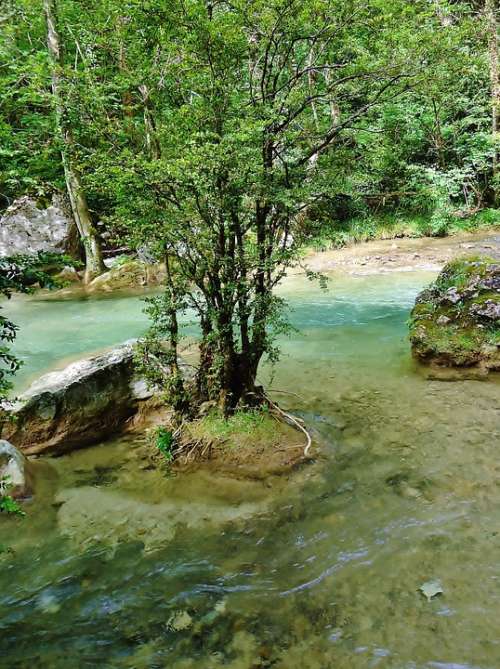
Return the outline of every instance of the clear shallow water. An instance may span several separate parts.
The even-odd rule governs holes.
[[[24,363],[16,378],[16,389],[22,389],[30,382],[49,369],[64,367],[70,361],[82,357],[82,353],[87,354],[140,336],[147,326],[147,316],[141,312],[144,306],[141,295],[119,298],[106,296],[98,298],[76,299],[57,299],[54,293],[45,299],[41,299],[36,296],[15,296],[9,301],[3,303],[4,310],[19,327],[15,348],[16,354]]]
[[[42,477],[43,485],[25,521],[2,521],[0,543],[9,548],[0,555],[0,667],[172,667],[176,669],[277,667],[281,669],[363,669],[367,667],[461,669],[500,667],[500,459],[500,382],[429,382],[417,373],[408,353],[405,322],[415,294],[430,277],[421,273],[335,279],[326,295],[300,277],[291,278],[284,290],[293,305],[292,320],[301,330],[284,342],[284,355],[272,380],[271,387],[301,396],[275,394],[283,405],[303,415],[325,443],[315,462],[286,481],[239,482],[200,473],[167,479],[145,467],[140,455],[141,444],[126,438],[51,461]],[[9,313],[25,326],[18,345],[27,359],[25,378],[56,361],[139,335],[144,322],[136,320],[141,308],[137,298],[110,299],[93,302],[15,301]],[[445,593],[429,602],[417,591],[421,583],[439,579]],[[90,341],[84,327],[92,317],[95,328]],[[267,382],[269,369],[260,374]]]

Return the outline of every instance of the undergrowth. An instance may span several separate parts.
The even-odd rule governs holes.
[[[18,502],[14,499],[11,495],[7,494],[10,486],[10,481],[5,478],[0,481],[0,513],[4,513],[10,515],[24,516],[25,514]]]
[[[156,431],[155,440],[156,446],[167,462],[171,462],[173,459],[173,455],[174,439],[172,431],[167,428],[163,426],[159,426]]]
[[[374,214],[363,216],[355,217],[344,222],[332,221],[330,225],[323,225],[321,234],[312,241],[312,248],[317,251],[343,247],[350,244],[379,239],[389,239],[407,237],[441,237],[463,232],[471,232],[484,228],[500,226],[500,209],[486,209],[467,217],[432,218],[428,215],[419,214],[396,213]]]
[[[276,424],[269,414],[269,412],[264,406],[263,408],[248,410],[241,410],[226,418],[220,414],[216,412],[211,413],[197,421],[194,428],[196,432],[208,439],[214,441],[231,441],[237,437],[248,441],[250,437],[257,440],[263,440],[271,437],[276,430]]]

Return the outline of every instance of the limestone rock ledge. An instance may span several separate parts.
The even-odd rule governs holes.
[[[151,395],[135,376],[133,362],[133,343],[126,343],[108,352],[72,363],[62,370],[49,373],[36,380],[11,408],[14,420],[5,422],[2,435],[26,455],[43,454],[59,455],[99,441],[122,429],[126,421],[136,412],[141,401]]]

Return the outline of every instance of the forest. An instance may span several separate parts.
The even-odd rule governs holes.
[[[496,629],[498,503],[496,449],[500,435],[500,104],[499,43],[500,7],[490,0],[0,0],[0,668],[141,667],[273,669],[495,667],[500,661]]]

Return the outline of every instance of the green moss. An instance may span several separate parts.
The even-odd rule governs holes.
[[[489,285],[484,285],[483,279],[496,277],[498,263],[492,259],[482,256],[470,256],[455,260],[447,264],[435,282],[420,295],[412,312],[409,324],[412,347],[416,355],[423,360],[433,360],[439,363],[461,366],[474,365],[491,355],[491,345],[500,346],[500,321],[489,321],[474,314],[474,305],[481,305],[489,301],[500,302],[500,293]],[[451,289],[453,300],[450,300],[447,294]],[[460,299],[455,301],[457,294]]]
[[[271,442],[276,431],[276,422],[265,409],[258,410],[242,410],[227,418],[216,412],[211,413],[195,422],[192,426],[191,430],[196,437],[215,442],[224,442],[231,446],[243,445],[247,446],[253,443]]]
[[[489,331],[488,330],[487,337],[488,341],[491,345],[495,345],[500,347],[500,328],[495,328]]]
[[[451,287],[455,287],[460,290],[466,287],[473,277],[483,278],[488,274],[491,264],[495,262],[492,258],[476,255],[472,255],[456,259],[448,263],[440,274],[434,285],[439,291],[445,291]]]

